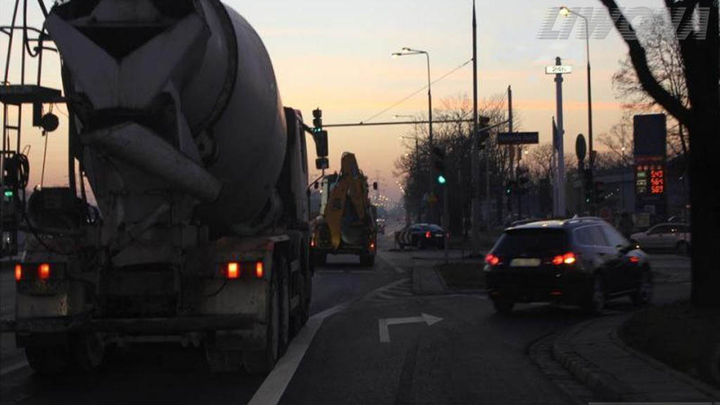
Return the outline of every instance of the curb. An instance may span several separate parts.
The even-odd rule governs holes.
[[[630,387],[610,374],[599,368],[575,351],[568,337],[573,335],[592,324],[599,321],[598,319],[581,323],[568,331],[557,337],[552,346],[552,354],[555,359],[579,381],[585,385],[599,397],[604,400],[615,402],[625,402],[631,395],[634,402],[640,400]]]
[[[572,345],[572,338],[584,329],[597,322],[607,320],[607,318],[598,318],[577,325],[556,338],[552,346],[552,356],[579,381],[585,385],[603,400],[614,402],[645,402],[649,400],[644,394],[635,390],[624,382],[619,380],[613,375],[601,369],[578,353]],[[632,313],[614,317],[619,320],[618,325],[608,330],[608,341],[627,354],[650,367],[667,374],[673,378],[687,384],[708,397],[720,399],[720,390],[673,369],[659,361],[635,350],[625,344],[618,335],[618,328],[630,318]]]

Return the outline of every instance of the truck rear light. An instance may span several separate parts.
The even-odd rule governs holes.
[[[236,279],[240,278],[240,274],[241,270],[240,268],[240,264],[236,262],[230,262],[232,263],[228,263],[227,268],[226,277],[229,279]]]
[[[566,265],[572,265],[576,263],[577,262],[577,258],[575,254],[571,252],[564,255],[560,255],[556,256],[552,259],[552,263],[557,266]]]
[[[495,266],[499,264],[500,263],[500,259],[499,257],[492,254],[488,254],[485,258],[485,262],[488,264],[492,266]]]
[[[22,281],[23,269],[21,264],[16,264],[14,270],[15,268],[15,280],[17,281]]]
[[[38,270],[38,278],[41,280],[48,280],[51,276],[51,265],[46,263],[44,263],[39,265]]]
[[[258,279],[260,279],[264,277],[264,267],[263,262],[260,261],[256,263],[255,270],[255,274]]]

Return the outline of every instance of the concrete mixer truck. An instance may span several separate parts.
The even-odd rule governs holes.
[[[15,332],[18,346],[24,347],[30,366],[40,373],[60,372],[73,363],[83,369],[94,369],[101,363],[107,345],[166,340],[203,348],[212,371],[223,372],[243,367],[253,374],[269,372],[308,317],[312,285],[308,207],[308,165],[305,133],[311,133],[300,112],[282,105],[271,60],[260,38],[246,20],[218,0],[74,0],[57,3],[46,15],[45,27],[62,60],[63,99],[69,111],[69,187],[37,189],[29,198],[22,223],[29,235],[21,262],[14,266],[17,289]],[[17,102],[43,103],[42,91],[21,87],[4,89],[3,96],[13,93]],[[318,150],[327,150],[326,133],[316,130]],[[97,203],[100,215],[89,215],[90,190]]]

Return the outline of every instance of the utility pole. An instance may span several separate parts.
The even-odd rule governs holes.
[[[471,181],[472,185],[471,189],[472,201],[471,205],[472,225],[472,242],[473,240],[472,253],[474,257],[480,254],[480,248],[479,244],[480,236],[481,206],[480,199],[480,176],[479,147],[480,138],[478,120],[478,70],[477,47],[477,22],[475,1],[473,1],[473,105],[473,128],[471,152]],[[487,195],[489,201],[489,191]],[[487,220],[487,213],[485,219]]]
[[[559,141],[557,147],[558,152],[557,165],[558,169],[555,194],[557,198],[554,215],[559,218],[563,218],[566,216],[565,181],[564,143],[563,99],[563,83],[564,81],[562,73],[557,73],[555,78],[556,88],[557,128]],[[562,66],[561,57],[556,57],[556,66]]]

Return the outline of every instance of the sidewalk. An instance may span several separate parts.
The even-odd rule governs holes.
[[[629,317],[628,315],[604,317],[579,324],[556,339],[553,345],[552,352],[555,359],[598,396],[608,401],[661,402],[696,401],[712,402],[720,400],[720,391],[704,383],[671,369],[667,366],[628,347],[617,337],[617,330]]]

